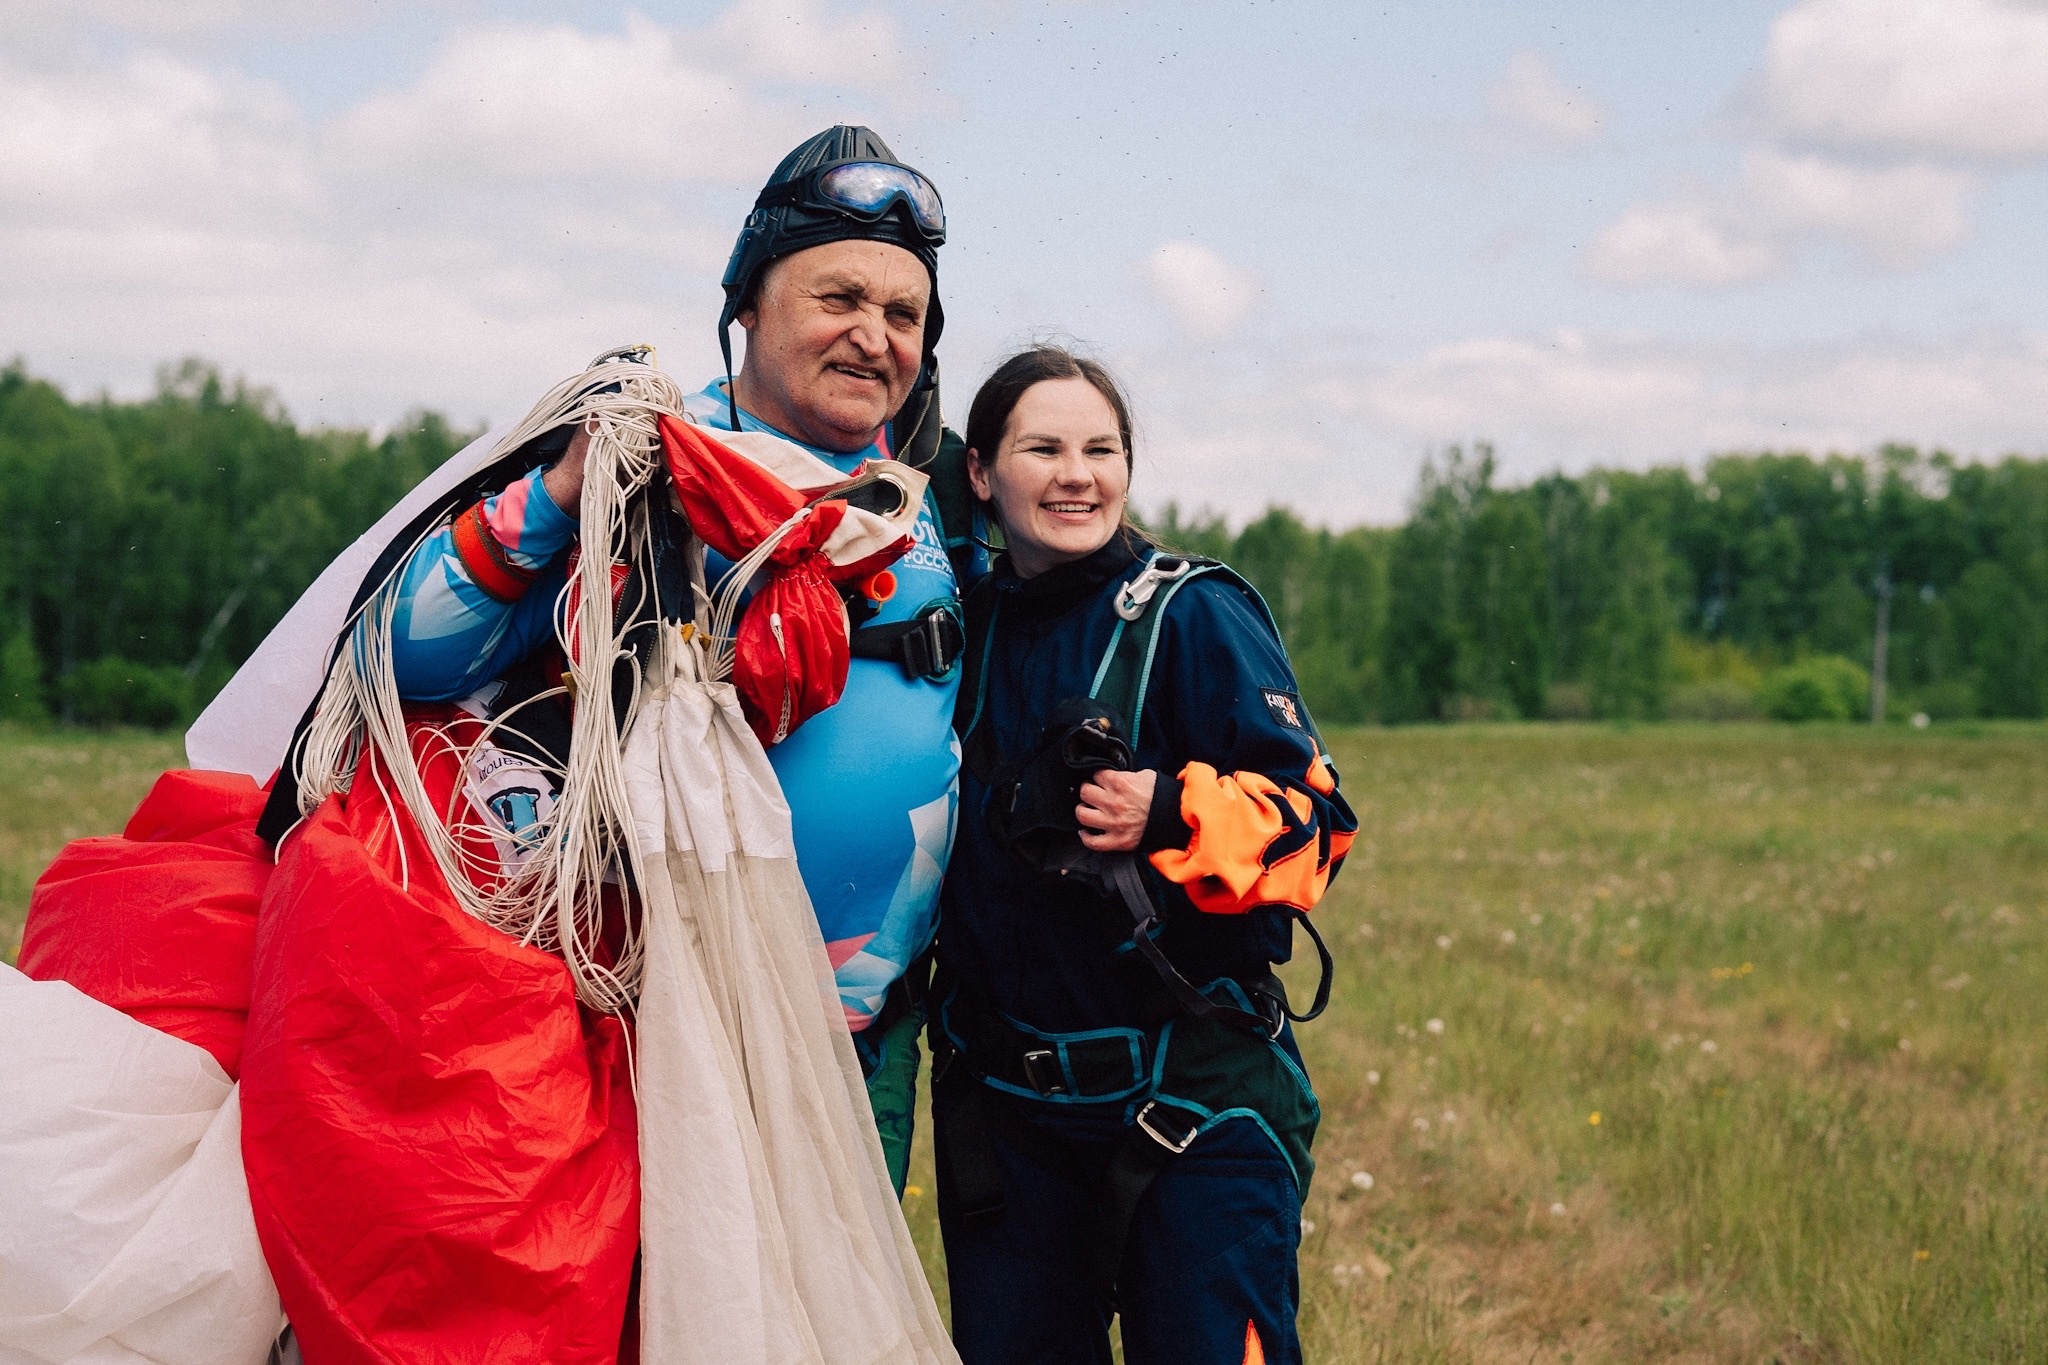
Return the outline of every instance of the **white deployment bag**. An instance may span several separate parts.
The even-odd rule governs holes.
[[[956,1361],[892,1190],[824,947],[795,859],[790,813],[767,757],[742,716],[732,685],[714,680],[704,636],[669,626],[625,741],[623,773],[632,816],[647,958],[636,1028],[644,1265],[641,1292],[644,1359],[747,1365],[863,1365]]]
[[[64,983],[36,981],[0,963],[0,1036],[7,1044],[0,1075],[0,1365],[132,1365],[262,1365],[283,1324],[279,1300],[257,1238],[242,1164],[239,1093],[209,1052],[130,1018]]]

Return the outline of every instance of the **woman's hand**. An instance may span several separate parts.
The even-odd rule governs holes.
[[[1082,828],[1079,837],[1086,848],[1099,852],[1130,852],[1139,847],[1148,819],[1158,776],[1153,770],[1123,771],[1103,769],[1081,786],[1076,816]]]
[[[571,518],[579,518],[586,457],[591,437],[587,426],[579,426],[569,441],[566,451],[542,477],[543,487],[556,506]]]

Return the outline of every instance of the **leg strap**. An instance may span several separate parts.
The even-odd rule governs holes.
[[[1147,1101],[1119,1143],[1104,1178],[1093,1238],[1092,1275],[1100,1296],[1111,1313],[1117,1308],[1117,1283],[1138,1205],[1154,1180],[1192,1143],[1204,1119],[1200,1114],[1163,1100]]]

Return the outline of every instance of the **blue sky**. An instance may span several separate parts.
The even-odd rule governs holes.
[[[1075,339],[1125,373],[1140,411],[1140,503],[1215,507],[1240,520],[1277,501],[1328,524],[1398,519],[1425,454],[1451,441],[1493,441],[1508,478],[1768,447],[1858,451],[1897,438],[1980,456],[2048,449],[2043,227],[2048,201],[2048,8],[2033,0],[1806,0],[1713,4],[867,4],[812,0],[660,5],[348,4],[327,0],[0,0],[0,349],[75,392],[145,393],[160,362],[195,353],[274,390],[302,422],[380,425],[427,406],[464,421],[503,420],[604,346],[647,339],[683,378],[710,375],[719,270],[754,190],[783,149],[827,122],[868,122],[941,186],[954,234],[942,257],[949,410],[1008,348],[1047,334]]]

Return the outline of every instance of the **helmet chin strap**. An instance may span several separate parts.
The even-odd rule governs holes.
[[[727,377],[726,393],[728,400],[730,429],[736,433],[742,430],[737,411],[736,388],[729,333],[732,320],[728,317],[721,321],[720,332],[721,350]]]

